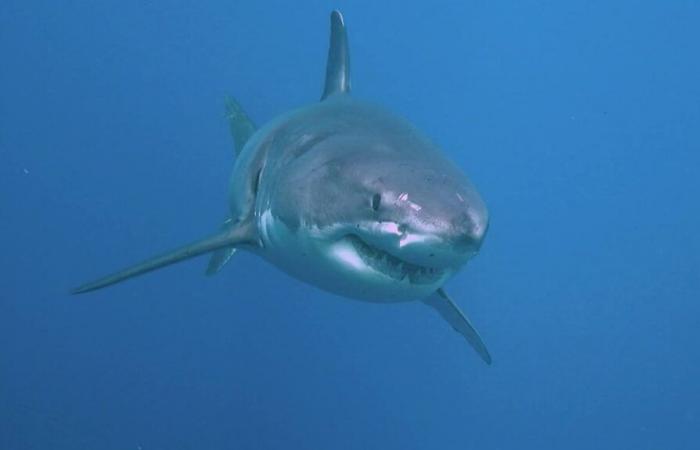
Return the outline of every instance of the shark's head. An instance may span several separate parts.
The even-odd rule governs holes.
[[[263,234],[271,246],[296,253],[291,262],[298,275],[335,292],[354,297],[381,300],[391,299],[406,300],[425,297],[436,290],[453,274],[479,251],[488,228],[488,212],[478,193],[468,179],[427,140],[414,134],[414,129],[403,122],[389,122],[384,116],[378,127],[363,127],[364,134],[342,133],[322,139],[276,174],[275,188],[268,196],[262,222]],[[285,224],[281,233],[278,224]]]
[[[390,160],[366,162],[345,162],[333,177],[342,179],[341,189],[332,200],[317,211],[319,215],[330,219],[327,233],[323,233],[324,227],[308,229],[328,243],[327,257],[343,270],[360,274],[383,274],[379,279],[383,287],[403,292],[408,289],[422,296],[424,291],[433,291],[479,251],[488,228],[488,213],[478,194],[467,181],[431,167],[426,168],[410,162],[397,163]]]

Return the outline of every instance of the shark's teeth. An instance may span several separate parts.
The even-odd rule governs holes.
[[[443,272],[437,269],[416,265],[400,259],[386,252],[369,245],[357,236],[352,235],[347,237],[353,245],[360,257],[367,265],[384,274],[399,281],[407,280],[415,284],[428,284],[433,283],[443,276]]]

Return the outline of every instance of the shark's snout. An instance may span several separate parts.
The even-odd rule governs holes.
[[[473,254],[477,253],[480,249],[487,233],[489,224],[488,215],[484,207],[479,209],[473,209],[460,215],[454,225],[454,229],[456,232],[456,236],[453,241],[457,251]]]
[[[357,237],[371,246],[408,263],[438,269],[457,269],[467,261],[478,253],[485,238],[488,227],[488,215],[485,209],[472,208],[448,217],[433,217],[430,225],[426,225],[425,221],[419,221],[414,217],[407,217],[405,221],[395,222],[390,221],[366,224],[353,230]]]

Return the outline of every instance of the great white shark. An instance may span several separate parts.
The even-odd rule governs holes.
[[[207,274],[217,273],[237,250],[249,251],[259,255],[294,277],[330,292],[355,299],[377,302],[421,301],[433,308],[468,341],[486,363],[491,363],[491,358],[481,338],[466,316],[441,286],[478,253],[487,232],[489,222],[487,209],[475,187],[458,167],[448,160],[440,149],[408,121],[377,106],[351,97],[350,62],[346,27],[341,13],[333,10],[325,83],[321,101],[289,112],[257,128],[235,99],[227,99],[227,111],[237,155],[229,187],[229,217],[216,234],[73,289],[73,294],[93,291],[192,257],[212,253]]]

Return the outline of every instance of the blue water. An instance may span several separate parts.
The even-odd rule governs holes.
[[[700,236],[700,4],[692,1],[305,2],[104,2],[3,0],[0,13],[0,450],[56,449],[700,449]],[[252,255],[238,254],[217,278],[203,277],[206,260],[196,259],[90,295],[70,297],[70,286],[212,232],[226,214],[226,184],[233,161],[233,147],[223,115],[223,96],[234,93],[258,123],[320,97],[327,49],[328,12],[340,6],[350,29],[354,95],[381,103],[411,119],[446,150],[477,184],[492,213],[491,230],[480,255],[446,286],[481,330],[495,360],[488,368],[456,333],[421,304],[373,305],[345,300],[303,285]]]

